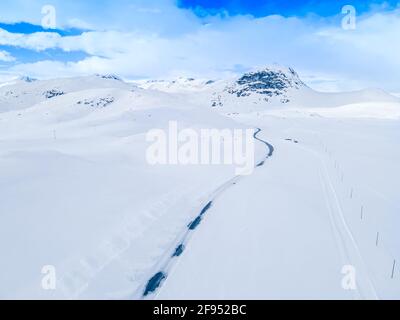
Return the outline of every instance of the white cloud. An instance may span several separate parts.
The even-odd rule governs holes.
[[[0,45],[14,46],[33,50],[38,51],[42,51],[47,49],[59,47],[61,44],[61,38],[62,38],[59,34],[50,32],[39,32],[31,34],[25,34],[11,33],[5,30],[0,28]]]
[[[16,60],[15,57],[14,57],[8,52],[4,50],[0,50],[0,61],[8,62],[12,62]]]
[[[138,19],[132,22],[127,22],[128,18],[123,14],[115,28],[109,26],[108,31],[94,31],[71,37],[62,37],[54,33],[39,33],[31,35],[21,35],[11,34],[0,30],[0,44],[14,45],[36,50],[44,50],[50,48],[60,48],[66,51],[81,50],[94,56],[75,63],[66,63],[51,61],[17,65],[12,71],[28,73],[38,77],[45,77],[102,72],[116,73],[127,78],[148,77],[166,77],[181,74],[204,77],[220,77],[234,72],[238,69],[243,69],[274,63],[292,66],[305,76],[313,86],[326,89],[360,88],[366,86],[376,86],[392,90],[399,90],[398,77],[400,70],[400,59],[398,55],[400,43],[397,39],[400,32],[400,15],[399,10],[389,12],[368,14],[358,17],[357,29],[353,31],[341,29],[340,19],[326,20],[316,17],[307,17],[302,19],[273,16],[261,18],[254,18],[250,16],[222,17],[209,17],[206,22],[185,10],[179,10],[169,1],[163,1],[164,4],[154,7],[151,2],[140,2],[130,6]],[[97,26],[96,18],[88,22]],[[109,16],[121,14],[118,10]]]

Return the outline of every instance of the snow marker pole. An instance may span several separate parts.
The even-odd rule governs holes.
[[[393,265],[391,279],[395,278],[394,277],[395,268],[396,264],[396,260],[394,260]]]

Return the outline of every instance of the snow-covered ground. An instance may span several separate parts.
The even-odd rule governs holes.
[[[392,263],[400,263],[400,243],[397,231],[400,221],[398,200],[400,151],[398,147],[400,107],[398,99],[379,90],[342,94],[324,94],[315,92],[300,83],[297,74],[285,70],[278,73],[279,86],[287,86],[266,99],[257,92],[248,95],[253,80],[239,86],[223,82],[185,80],[128,84],[111,75],[41,81],[22,79],[0,87],[0,250],[2,254],[0,269],[0,298],[77,299],[140,299],[153,276],[161,270],[166,274],[157,291],[146,298],[302,298],[400,298],[400,266]],[[270,151],[262,141],[270,142],[275,152],[251,176],[235,177],[233,165],[151,166],[146,160],[146,132],[156,128],[167,130],[169,121],[177,121],[180,127],[198,130],[205,128],[230,129],[260,128],[255,150],[257,163],[263,160]],[[354,266],[356,273],[357,290],[344,290],[342,268],[347,265]],[[56,290],[43,290],[43,266],[55,266],[57,285]],[[198,226],[189,232],[188,227],[205,207],[207,211]],[[183,252],[171,259],[177,247],[183,242]],[[237,96],[237,89],[247,93],[243,98]]]
[[[400,244],[397,231],[400,221],[398,199],[400,173],[398,169],[400,154],[397,147],[400,130],[398,121],[385,120],[333,119],[310,117],[283,117],[265,115],[257,117],[253,115],[239,118],[247,123],[257,124],[263,131],[262,137],[275,146],[275,155],[251,176],[229,190],[215,202],[202,225],[194,235],[176,266],[165,282],[157,297],[161,299],[182,299],[186,298],[207,299],[351,299],[400,298],[400,273],[398,268],[391,279],[393,263],[400,253]],[[347,265],[354,266],[356,272],[357,290],[344,290],[342,286],[342,268]],[[378,247],[375,241],[379,231]]]

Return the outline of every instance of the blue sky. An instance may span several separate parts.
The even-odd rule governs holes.
[[[357,89],[368,86],[382,87],[390,91],[400,91],[397,76],[400,72],[399,44],[398,37],[400,33],[400,10],[397,1],[341,1],[294,0],[290,1],[230,0],[68,0],[3,0],[0,4],[0,78],[24,75],[41,78],[59,77],[98,73],[114,73],[128,79],[149,78],[170,78],[180,76],[211,78],[229,77],[241,72],[272,64],[278,64],[294,67],[309,84],[319,89],[328,90]],[[349,16],[342,12],[343,5],[351,3],[356,11],[356,28],[352,30],[343,29],[342,22]],[[42,23],[53,17],[56,26],[49,28]],[[42,7],[50,3],[54,9],[54,16]]]
[[[4,61],[0,64],[0,68],[7,69],[10,65],[14,65],[20,63],[32,63],[48,59],[62,61],[67,61],[76,62],[89,56],[83,51],[78,51],[66,52],[58,48],[53,48],[46,50],[33,50],[11,45],[1,45],[0,49],[8,53],[13,57],[12,61]],[[37,25],[25,22],[7,23],[0,22],[0,28],[11,33],[32,34],[40,32],[47,32],[48,30],[39,25]],[[84,31],[84,30],[73,28],[68,28],[64,29],[53,29],[50,31],[58,34],[63,37],[68,36],[81,35]]]
[[[288,1],[276,0],[178,0],[178,6],[182,8],[189,8],[196,11],[201,15],[205,12],[217,12],[223,10],[227,11],[230,15],[246,14],[250,14],[256,17],[261,17],[274,14],[286,16],[305,16],[311,13],[326,17],[337,15],[342,7],[349,4],[355,6],[360,13],[371,11],[371,6],[376,5],[386,4],[388,8],[393,8],[397,6],[398,1],[389,0],[385,1],[347,0],[292,0]]]
[[[17,33],[30,34],[38,32],[46,32],[49,30],[43,27],[43,26],[25,22],[18,22],[8,23],[0,22],[0,28],[12,33]],[[85,30],[76,28],[62,28],[64,29],[55,28],[50,31],[57,33],[62,36],[69,36],[78,35],[82,34]]]

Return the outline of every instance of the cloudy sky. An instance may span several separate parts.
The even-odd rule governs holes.
[[[293,67],[309,85],[315,88],[325,90],[343,90],[367,87],[380,87],[392,92],[400,92],[400,1],[361,0],[334,1],[298,0],[285,1],[277,0],[50,0],[1,0],[0,5],[0,75],[3,79],[17,75],[26,75],[39,78],[46,78],[103,73],[113,73],[128,79],[157,78],[170,78],[180,76],[208,78],[220,78],[227,77],[258,67],[275,64]],[[352,5],[356,11],[354,20],[349,6],[342,12],[344,5]]]

